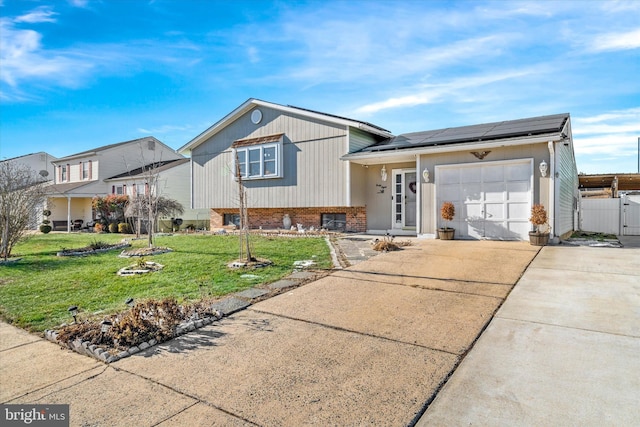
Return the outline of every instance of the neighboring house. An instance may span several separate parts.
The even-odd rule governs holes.
[[[52,213],[50,217],[54,230],[69,231],[92,222],[96,219],[91,202],[93,197],[117,194],[132,196],[158,190],[160,195],[180,201],[188,209],[189,203],[187,188],[189,180],[188,160],[155,138],[146,137],[133,140],[100,147],[61,158],[53,162],[55,169],[55,179],[48,189],[47,207]],[[149,188],[148,181],[150,170],[157,175],[157,188]],[[189,210],[186,214],[194,216],[203,214]]]
[[[235,175],[237,157],[246,190],[251,228],[281,228],[285,213],[296,224],[358,232],[401,234],[435,237],[437,228],[444,225],[438,213],[443,200],[454,202],[456,215],[452,225],[458,238],[527,240],[531,226],[528,220],[532,203],[543,203],[549,214],[553,236],[565,236],[575,228],[578,199],[578,182],[569,114],[565,114],[413,133],[396,136],[384,129],[369,123],[295,107],[250,99],[178,150],[182,153],[190,153],[193,208],[211,208],[211,229],[233,222],[238,210],[238,187]]]
[[[54,167],[51,161],[55,161],[57,158],[45,152],[37,152],[4,160],[1,162],[13,162],[16,164],[30,168],[38,176],[41,181],[52,181],[54,178]],[[33,212],[29,222],[29,228],[34,230],[38,228],[44,218],[42,214],[45,205],[38,207],[37,212]]]
[[[38,152],[4,160],[2,161],[12,161],[18,164],[25,165],[27,166],[35,172],[46,181],[52,181],[54,178],[54,167],[52,163],[53,161],[57,160],[57,158],[45,152]]]

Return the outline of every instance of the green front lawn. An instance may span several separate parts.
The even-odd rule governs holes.
[[[228,269],[225,265],[239,257],[238,236],[195,235],[158,236],[154,245],[170,247],[174,251],[145,258],[166,265],[162,271],[133,277],[120,277],[115,273],[121,268],[135,263],[138,258],[118,258],[119,250],[81,257],[56,257],[59,250],[86,246],[96,240],[111,243],[119,242],[124,236],[119,234],[76,234],[54,233],[46,235],[39,234],[15,247],[12,255],[23,257],[22,261],[14,264],[0,265],[0,315],[4,320],[33,331],[43,331],[69,321],[68,306],[77,305],[80,310],[80,319],[114,313],[125,309],[124,302],[129,296],[135,299],[174,297],[181,301],[193,301],[222,295],[278,280],[293,271],[293,261],[312,259],[317,262],[317,268],[331,268],[330,250],[323,238],[289,238],[252,236],[253,256],[272,260],[273,266],[249,271]],[[146,239],[131,242],[134,248],[146,246]],[[247,274],[259,276],[258,278],[242,278]]]

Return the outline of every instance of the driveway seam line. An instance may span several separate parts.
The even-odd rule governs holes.
[[[537,324],[554,327],[557,327],[565,329],[570,329],[603,334],[612,335],[629,338],[633,338],[640,339],[640,336],[634,335],[630,335],[619,333],[614,332],[600,331],[592,329],[584,328],[573,326],[569,326],[550,323],[532,320],[512,318],[511,317],[497,316],[494,317],[501,319],[521,322],[526,323],[530,323]]]
[[[336,273],[347,272],[351,272],[364,274],[371,275],[390,276],[395,277],[403,277],[413,279],[423,279],[439,281],[450,282],[459,282],[467,284],[486,284],[491,285],[510,286],[514,285],[507,283],[500,283],[481,281],[458,279],[443,278],[437,277],[421,276],[417,276],[401,274],[392,274],[380,272],[373,272],[358,270],[341,270]],[[337,277],[348,279],[357,280],[357,278],[353,278],[341,276],[338,274],[331,274]]]
[[[610,271],[592,271],[588,270],[572,269],[568,267],[562,267],[562,270],[572,272],[576,272],[590,274],[616,275],[623,276],[627,276],[636,277],[638,276],[630,273],[625,273]],[[558,270],[558,267],[533,266],[531,266],[530,269],[551,270]]]
[[[38,339],[37,340],[30,342],[19,344],[13,347],[7,348],[3,350],[0,350],[0,353],[18,348],[29,345],[34,344],[35,344],[41,341],[42,340]]]
[[[340,327],[298,318],[256,309],[251,307],[246,308],[257,313],[270,315],[296,321],[328,328],[342,332],[347,332],[369,337],[374,338],[381,339],[392,342],[421,348],[461,357],[461,353],[454,352],[430,347],[414,343],[410,343],[391,338],[348,329]]]
[[[5,403],[13,401],[45,389],[60,383],[64,381],[69,380],[82,374],[97,368],[101,366],[99,365],[90,368],[82,371],[54,382],[48,384],[34,390],[31,390],[19,396],[13,397],[5,402],[0,402],[1,403]],[[103,371],[98,374],[87,379],[85,379],[71,386],[61,389],[64,390],[70,388],[77,384],[80,384],[85,381],[101,374],[106,370],[107,366]],[[52,393],[50,393],[45,395],[46,396]]]
[[[198,403],[202,403],[226,414],[255,426],[260,426],[251,421],[222,408],[210,402],[205,401],[195,396],[194,396],[151,378],[145,376],[128,370],[123,368],[119,368],[111,365],[112,368],[117,371],[121,371],[137,377],[155,384],[165,388],[178,394],[194,400]],[[160,421],[162,422],[166,420]]]

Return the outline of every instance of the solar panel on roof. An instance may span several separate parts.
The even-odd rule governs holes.
[[[569,114],[558,114],[547,116],[521,119],[499,122],[433,130],[400,135],[364,149],[363,151],[376,151],[394,149],[457,143],[505,138],[519,136],[538,135],[561,131]]]

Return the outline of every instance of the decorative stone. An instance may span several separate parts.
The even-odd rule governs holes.
[[[297,285],[297,282],[292,280],[283,279],[273,283],[272,283],[266,286],[271,289],[282,289],[290,287]]]
[[[140,344],[139,347],[140,350],[144,350],[150,347],[150,345],[146,342],[144,342]]]
[[[253,299],[257,298],[269,293],[269,291],[262,289],[255,288],[251,288],[235,294],[235,296],[242,298]]]
[[[212,305],[212,309],[216,310],[224,315],[228,315],[234,313],[247,307],[251,304],[246,301],[236,297],[230,297],[217,302]]]
[[[124,358],[129,356],[129,355],[128,351],[123,351],[119,353],[118,354],[117,356],[119,359]]]
[[[103,352],[98,355],[98,357],[99,359],[105,362],[106,362],[110,355],[108,352]]]
[[[128,348],[128,352],[131,356],[132,355],[139,352],[140,350],[140,348],[136,346],[135,346]]]
[[[148,342],[149,344],[149,346],[153,346],[157,344],[157,340],[153,339],[152,339]]]
[[[196,320],[195,323],[195,327],[197,328],[201,328],[203,325],[204,324],[203,320],[199,319],[201,320]]]
[[[95,351],[97,347],[95,344],[92,344],[88,346],[89,351],[93,353],[95,353]]]
[[[119,357],[115,356],[111,356],[105,361],[108,363],[112,363],[120,359]]]

